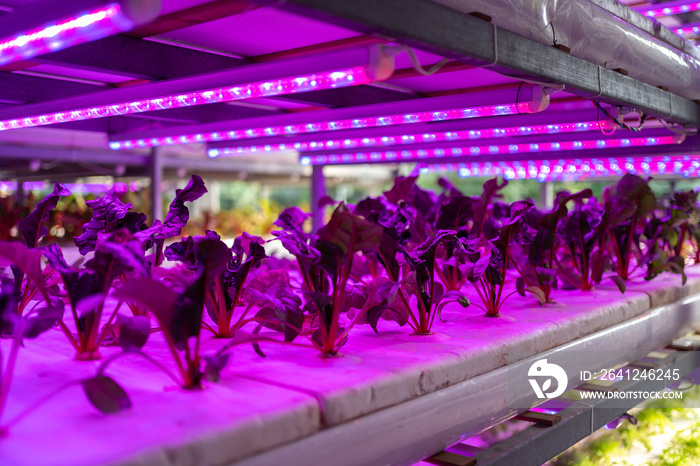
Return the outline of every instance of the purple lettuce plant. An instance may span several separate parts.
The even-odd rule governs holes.
[[[643,235],[647,238],[646,245],[646,251],[640,262],[644,263],[647,267],[645,279],[649,281],[664,271],[680,274],[682,278],[682,284],[686,282],[685,268],[686,256],[689,252],[693,239],[697,234],[697,192],[693,191],[672,193],[663,210],[657,210],[646,224]]]
[[[574,199],[575,207],[566,217],[562,218],[558,226],[557,234],[561,240],[560,253],[555,258],[557,274],[564,282],[565,287],[572,288],[578,288],[584,291],[592,290],[595,284],[601,282],[603,274],[609,263],[609,258],[604,243],[606,237],[604,228],[602,228],[605,209],[593,197],[584,203],[582,199]]]
[[[400,288],[399,293],[406,292],[410,300],[401,299],[404,306],[400,309],[410,317],[409,325],[414,328],[414,335],[432,335],[432,327],[435,317],[439,317],[443,308],[450,302],[456,302],[467,308],[471,304],[466,296],[458,290],[445,290],[444,286],[435,280],[435,272],[438,258],[445,255],[445,245],[456,241],[456,232],[451,230],[440,230],[411,252],[403,251],[407,271],[399,284]],[[416,305],[412,306],[413,302],[415,300]]]
[[[59,300],[48,306],[36,306],[24,316],[17,315],[14,310],[20,297],[14,285],[8,280],[3,279],[0,285],[0,332],[13,335],[9,354],[4,362],[0,357],[0,418],[6,407],[19,350],[28,340],[32,340],[55,326],[61,321],[64,309],[63,302]],[[0,424],[0,437],[5,436],[10,428],[55,395],[73,386],[80,385],[92,405],[105,414],[114,413],[130,407],[131,403],[126,393],[112,378],[104,374],[104,368],[101,368],[96,376],[78,380],[69,381],[43,397],[17,414],[10,420]],[[128,336],[130,332],[130,322],[122,326],[122,335]]]
[[[656,209],[657,201],[647,182],[639,176],[627,173],[617,183],[604,191],[605,211],[600,227],[608,234],[610,239],[607,243],[610,247],[614,258],[613,267],[620,279],[628,280],[639,264],[634,264],[636,258],[640,258],[643,254],[641,247],[641,238],[647,219]]]
[[[240,328],[249,323],[256,322],[275,328],[282,324],[274,324],[269,322],[276,319],[288,324],[285,328],[286,336],[290,342],[297,335],[303,323],[303,314],[300,308],[300,300],[289,287],[286,280],[281,280],[279,274],[258,275],[256,282],[249,287],[249,279],[267,258],[263,245],[264,239],[245,233],[235,239],[231,249],[232,257],[223,273],[213,279],[212,287],[206,290],[205,307],[216,328],[203,321],[203,327],[218,337],[223,338],[232,338]],[[205,237],[193,237],[187,238],[166,248],[165,255],[168,259],[180,261],[194,271],[201,265],[197,263],[197,244],[204,240],[219,240],[219,236],[213,231],[207,231]],[[249,315],[255,308],[259,312],[254,316]]]
[[[150,267],[145,258],[141,242],[129,233],[127,229],[123,228],[109,233],[100,233],[96,243],[94,257],[78,268],[68,265],[58,245],[52,244],[43,251],[51,267],[60,273],[76,329],[75,336],[61,320],[61,327],[76,351],[76,360],[92,360],[100,358],[99,348],[108,332],[100,331],[100,325],[107,303],[107,298],[115,282],[125,276],[150,276]],[[114,307],[107,322],[107,328],[114,322],[122,303],[120,300]]]
[[[475,304],[486,312],[486,316],[495,317],[500,316],[500,311],[506,299],[519,291],[519,289],[503,297],[510,257],[510,250],[523,222],[523,216],[533,209],[533,205],[525,201],[518,201],[511,204],[508,222],[498,230],[498,236],[491,240],[483,237],[467,240],[463,240],[461,244],[466,253],[467,262],[460,267],[462,272],[473,285],[482,302],[483,306]]]
[[[325,270],[320,265],[321,252],[315,247],[319,236],[305,232],[304,227],[305,222],[311,216],[295,206],[284,209],[274,224],[282,229],[272,233],[281,243],[286,250],[295,257],[301,275],[303,291],[324,293],[328,291],[329,284]]]
[[[455,287],[446,291],[443,285],[435,281],[435,273],[440,271],[440,262],[445,262],[453,247],[455,232],[450,230],[441,231],[432,235],[428,227],[415,228],[415,224],[425,224],[416,210],[402,200],[396,205],[377,199],[367,198],[355,207],[355,213],[380,226],[383,230],[377,252],[367,252],[364,256],[375,257],[386,273],[386,277],[373,274],[374,279],[367,285],[359,285],[354,288],[363,296],[349,306],[359,310],[356,323],[369,323],[376,332],[379,318],[396,322],[401,326],[407,324],[414,330],[414,334],[430,334],[435,317],[448,302],[459,301],[466,306],[469,302]],[[410,186],[416,179],[398,179],[393,189],[385,194],[398,191],[398,186]],[[426,238],[421,242],[415,243],[415,238]],[[457,194],[452,187],[452,195]],[[442,261],[437,260],[438,253]]]
[[[12,335],[12,344],[8,355],[5,361],[0,358],[0,418],[6,406],[19,350],[26,340],[34,339],[54,326],[61,318],[63,311],[62,301],[58,300],[37,306],[22,316],[17,314],[16,309],[21,296],[13,282],[3,276],[0,282],[0,333],[6,335]],[[6,433],[7,428],[17,420],[20,416],[9,422],[0,426],[0,438]]]
[[[144,276],[136,277],[124,283],[114,294],[118,299],[137,302],[149,309],[156,318],[181,378],[173,378],[186,389],[199,389],[206,370],[202,368],[202,360],[200,349],[202,321],[207,293],[216,278],[225,271],[232,258],[231,250],[217,238],[204,237],[192,242],[191,251],[196,268],[194,279],[182,287],[172,287],[157,279]],[[120,328],[120,341],[122,336]]]
[[[88,201],[87,205],[93,209],[92,219],[83,226],[83,233],[73,240],[82,256],[96,249],[99,235],[124,229],[141,242],[144,249],[154,248],[154,253],[148,258],[150,265],[159,266],[163,260],[163,246],[165,240],[179,235],[183,227],[187,224],[189,217],[189,211],[185,204],[199,199],[207,190],[201,177],[193,175],[184,189],[177,189],[175,197],[170,205],[165,221],[156,220],[150,228],[146,223],[147,218],[145,214],[131,211],[132,205],[121,201],[113,190],[105,194],[102,198]],[[135,303],[128,301],[126,303],[133,315],[147,315],[147,311]],[[122,282],[126,282],[130,277],[124,273],[120,278]]]
[[[67,196],[72,194],[60,184],[56,182],[53,192],[40,201],[32,212],[18,223],[18,229],[24,242],[0,242],[0,263],[3,259],[9,263],[12,278],[5,277],[6,282],[14,286],[19,297],[14,312],[18,315],[23,315],[29,304],[39,296],[51,307],[51,301],[50,295],[56,295],[57,288],[51,267],[42,267],[41,261],[42,253],[37,248],[40,241],[49,231],[45,224],[49,217],[50,211],[55,208],[61,196]]]
[[[348,304],[350,297],[354,296],[348,283],[361,280],[357,272],[358,252],[362,252],[362,258],[373,257],[379,252],[378,245],[381,240],[382,227],[352,213],[345,204],[341,203],[336,207],[329,223],[316,234],[304,232],[304,223],[309,216],[297,207],[286,208],[275,223],[283,230],[271,232],[282,244],[287,251],[295,257],[301,277],[301,291],[307,300],[304,309],[305,315],[301,333],[311,338],[311,344],[325,356],[334,356],[345,342],[350,328],[342,327],[339,322],[340,315],[351,308]]]
[[[508,217],[508,211],[509,205],[495,201],[502,196],[499,191],[509,184],[505,179],[499,185],[498,178],[485,181],[481,196],[468,197],[464,195],[457,189],[445,180],[440,183],[449,195],[442,195],[445,201],[440,210],[435,226],[439,230],[454,230],[460,238],[479,238],[483,236],[490,238],[498,235],[498,230]],[[457,246],[457,242],[445,243],[446,250],[444,258],[435,269],[447,290],[452,291],[460,290],[467,281],[459,266],[465,262],[462,251]]]
[[[563,192],[558,195],[557,204],[551,212],[546,213],[533,209],[523,215],[523,221],[511,249],[512,264],[518,271],[520,276],[516,282],[516,287],[524,297],[526,291],[532,294],[542,305],[553,302],[551,295],[557,284],[557,270],[554,265],[557,258],[556,254],[560,244],[557,237],[557,229],[561,219],[566,217],[568,212],[567,205],[570,201],[592,198],[593,194],[590,189],[585,189],[577,193],[571,194]]]

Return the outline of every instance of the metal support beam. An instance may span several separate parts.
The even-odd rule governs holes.
[[[320,201],[325,195],[325,180],[323,172],[323,166],[314,166],[311,177],[310,198],[310,205],[312,216],[312,231],[316,232],[324,225],[324,208],[319,206]]]
[[[565,85],[568,91],[587,97],[593,97],[602,101],[635,107],[649,114],[668,120],[700,124],[700,107],[697,103],[553,48],[536,42],[480,19],[428,0],[357,0],[350,2],[343,0],[288,0],[283,3],[274,0],[255,0],[259,3],[272,5],[300,14],[368,34],[387,36],[407,45],[479,66],[520,79],[531,79]]]
[[[220,174],[245,172],[252,173],[276,175],[284,174],[289,175],[296,173],[303,175],[307,173],[310,169],[295,163],[287,165],[272,164],[265,160],[253,161],[242,161],[235,158],[221,159],[212,159],[200,157],[194,158],[185,158],[169,156],[163,156],[162,161],[164,168],[172,168],[176,169],[183,168],[190,171],[208,171],[215,172]]]
[[[210,2],[200,4],[160,16],[153,21],[145,25],[130,31],[129,35],[136,37],[146,37],[158,35],[180,29],[235,15],[258,8],[259,6],[244,0],[215,0]]]
[[[164,220],[163,213],[163,198],[162,193],[163,171],[164,167],[162,149],[158,148],[151,149],[150,167],[149,173],[151,182],[150,188],[151,200],[151,222],[155,222],[157,220]]]
[[[0,102],[14,104],[33,103],[55,99],[59,99],[103,90],[108,87],[104,86],[60,80],[14,73],[4,72],[0,72]]]
[[[419,99],[418,95],[377,87],[366,85],[359,86],[315,91],[305,93],[293,94],[277,97],[276,100],[283,100],[330,108],[335,107],[343,107],[384,103]]]
[[[34,63],[56,65],[124,76],[126,80],[130,78],[153,79],[165,79],[212,72],[248,64],[247,60],[239,59],[141,39],[124,35],[118,35],[93,42],[82,44],[60,51],[40,56],[32,59]]]
[[[545,209],[549,209],[553,208],[554,197],[553,186],[552,182],[547,181],[540,184],[540,207]]]
[[[20,205],[24,204],[26,198],[26,194],[23,187],[23,183],[22,182],[18,182],[17,184],[17,188],[15,194],[16,198],[16,202]]]

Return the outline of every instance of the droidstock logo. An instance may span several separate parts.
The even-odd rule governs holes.
[[[556,364],[548,363],[546,359],[542,359],[535,362],[528,371],[529,381],[537,397],[541,399],[550,398],[555,398],[563,394],[566,389],[568,378],[563,368]],[[553,378],[557,384],[555,390],[550,392]],[[540,386],[540,380],[544,381]]]

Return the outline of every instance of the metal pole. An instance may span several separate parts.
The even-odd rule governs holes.
[[[540,204],[542,208],[552,209],[554,200],[553,186],[552,182],[544,182],[540,184]]]
[[[319,165],[314,165],[312,169],[310,193],[310,206],[312,217],[312,231],[316,232],[323,226],[324,220],[324,208],[319,207],[319,202],[325,195],[325,180],[323,172],[323,166]]]
[[[22,181],[18,179],[17,182],[16,197],[16,203],[23,206],[26,200],[26,194],[24,190],[23,183]]]
[[[163,220],[163,200],[161,187],[163,180],[163,163],[162,150],[156,147],[151,150],[151,153],[149,169],[149,175],[151,179],[150,191],[151,197],[151,221],[154,222],[157,220]]]

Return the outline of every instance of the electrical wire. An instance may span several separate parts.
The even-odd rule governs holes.
[[[670,131],[674,132],[674,133],[683,135],[688,136],[690,136],[698,134],[698,128],[696,127],[694,132],[687,132],[683,126],[681,126],[682,130],[680,130],[671,126],[671,124],[664,120],[659,119],[659,120],[664,127]]]
[[[429,76],[434,74],[440,70],[444,65],[452,60],[449,58],[444,58],[429,69],[425,70],[420,63],[414,51],[409,47],[404,47],[404,49],[408,54],[414,69],[424,76]]]
[[[525,81],[521,81],[518,87],[516,94],[516,109],[519,114],[521,114],[519,102],[519,97],[521,89]]]
[[[601,124],[600,117],[600,109],[597,109],[597,122],[600,130],[603,135],[608,136],[614,134],[616,127],[617,126],[613,126],[610,132],[606,133]]]
[[[599,101],[593,100],[592,101],[599,111],[603,112],[612,122],[621,128],[635,132],[641,131],[645,122],[647,118],[647,115],[643,113],[638,127],[632,127],[620,121],[616,118],[600,105]]]

